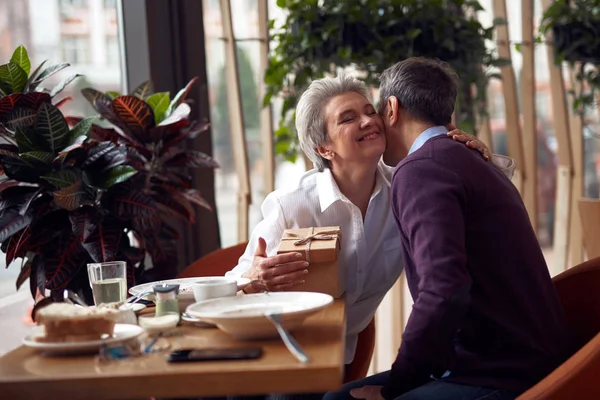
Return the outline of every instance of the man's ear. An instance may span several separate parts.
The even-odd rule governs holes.
[[[387,100],[385,109],[384,116],[387,121],[389,126],[393,126],[397,123],[399,119],[400,107],[398,99],[394,96],[390,96]]]

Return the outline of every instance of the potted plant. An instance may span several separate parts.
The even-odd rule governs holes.
[[[105,94],[90,88],[83,89],[82,93],[101,116],[112,124],[113,128],[92,127],[92,138],[109,141],[126,149],[127,160],[138,172],[127,185],[139,191],[138,199],[129,206],[148,218],[133,219],[128,227],[137,241],[150,254],[153,267],[163,271],[161,278],[174,277],[177,258],[175,241],[178,237],[177,231],[170,223],[175,216],[189,223],[195,223],[194,205],[211,209],[197,189],[193,189],[191,176],[186,172],[190,168],[215,168],[219,165],[208,155],[181,145],[208,129],[208,122],[189,121],[190,107],[184,100],[198,78],[194,78],[171,99],[168,92],[153,93],[150,82],[144,82],[129,95],[123,96],[115,92]],[[71,123],[78,123],[80,119],[70,118]]]
[[[477,1],[457,0],[429,0],[410,2],[400,2],[389,0],[355,0],[317,3],[298,0],[279,0],[278,5],[286,10],[287,16],[283,25],[276,28],[271,20],[271,33],[276,45],[271,55],[265,77],[267,89],[263,104],[268,104],[273,96],[283,93],[284,101],[281,110],[280,124],[276,132],[276,151],[293,160],[298,152],[298,143],[293,129],[294,117],[293,111],[299,96],[311,81],[333,71],[331,66],[340,67],[354,66],[363,73],[367,83],[377,86],[379,74],[388,67],[410,56],[421,56],[440,59],[449,63],[459,75],[460,91],[456,114],[460,127],[468,131],[475,132],[475,118],[478,113],[485,113],[485,90],[487,81],[492,75],[486,72],[487,67],[504,65],[505,61],[495,57],[493,51],[486,47],[486,41],[492,39],[494,26],[484,28],[475,17],[475,12],[482,9]],[[477,88],[476,94],[471,90]]]
[[[555,49],[558,60],[562,61],[591,63],[596,65],[600,64],[600,0],[556,0],[544,11],[540,32],[545,33],[552,28]]]
[[[170,274],[169,265],[177,265],[173,242],[177,237],[176,231],[168,224],[166,215],[178,214],[193,222],[193,203],[207,206],[185,173],[185,168],[217,166],[211,158],[201,153],[179,148],[177,144],[205,130],[208,124],[189,121],[189,107],[184,101],[193,81],[170,102],[168,93],[150,94],[150,83],[143,84],[130,95],[105,94],[86,88],[84,94],[101,114],[114,124],[114,128],[102,127],[95,123],[99,117],[66,118],[51,101],[51,93],[37,86],[34,92],[18,92],[33,87],[26,82],[36,82],[43,73],[26,77],[24,85],[21,72],[4,75],[0,72],[2,95],[0,99],[0,134],[6,143],[0,145],[0,166],[4,175],[0,183],[0,240],[7,267],[17,258],[23,258],[16,288],[29,278],[32,296],[36,298],[49,293],[51,298],[61,298],[63,289],[69,288],[89,299],[90,292],[85,263],[120,260],[127,261],[129,286],[144,276],[146,254],[155,268],[161,268]],[[13,57],[25,72],[29,61],[22,49],[18,49]],[[12,60],[8,68],[15,71]]]
[[[600,87],[600,0],[556,0],[544,12],[540,27],[540,33],[545,34],[551,29],[553,33],[553,43],[555,50],[555,63],[559,65],[566,61],[573,65],[579,63],[576,79],[583,84],[580,92],[570,91],[574,97],[573,106],[577,113],[584,117],[586,108],[594,104],[596,92]]]

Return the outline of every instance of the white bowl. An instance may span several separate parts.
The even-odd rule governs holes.
[[[217,298],[231,296],[235,296],[238,290],[236,280],[224,277],[220,279],[208,280],[199,280],[192,285],[194,298],[196,302]]]
[[[278,334],[273,324],[263,315],[267,312],[273,312],[282,314],[282,324],[289,332],[299,328],[307,317],[332,304],[333,297],[326,294],[310,292],[271,292],[231,297],[226,297],[202,301],[191,305],[186,310],[187,314],[213,324],[225,332],[239,339],[245,340],[277,337]]]

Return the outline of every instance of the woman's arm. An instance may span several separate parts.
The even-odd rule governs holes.
[[[480,140],[475,137],[457,128],[451,124],[447,126],[449,130],[448,135],[457,141],[465,143],[469,147],[479,151],[486,160],[491,160],[493,164],[499,168],[510,180],[511,180],[516,166],[515,160],[507,156],[492,154],[487,146]]]
[[[300,253],[289,253],[277,255],[277,249],[286,226],[286,222],[281,205],[275,194],[271,192],[262,204],[261,209],[263,216],[263,220],[259,222],[253,231],[245,251],[238,261],[238,265],[226,274],[226,276],[237,277],[242,276],[252,280],[252,284],[245,289],[246,292],[259,292],[265,290],[274,291],[287,289],[301,283],[306,272],[307,264]]]

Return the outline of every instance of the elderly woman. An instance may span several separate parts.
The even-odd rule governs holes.
[[[284,229],[325,226],[340,226],[343,236],[338,264],[346,270],[345,295],[347,317],[345,363],[349,364],[353,360],[358,334],[369,324],[384,296],[402,272],[401,243],[390,205],[390,181],[392,170],[380,161],[386,145],[384,125],[370,100],[364,83],[350,76],[315,80],[302,95],[296,109],[296,125],[301,148],[316,166],[313,170],[306,172],[294,188],[274,191],[267,196],[262,206],[263,219],[255,228],[245,252],[237,265],[227,276],[241,276],[249,278],[254,282],[244,290],[251,292],[290,290],[302,282],[310,271],[308,264],[299,253],[275,255]],[[455,130],[451,135],[484,153],[488,150],[482,143],[461,131]]]

